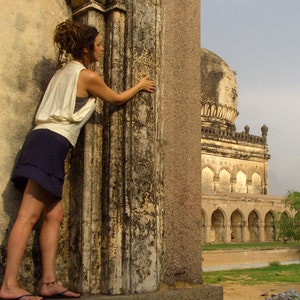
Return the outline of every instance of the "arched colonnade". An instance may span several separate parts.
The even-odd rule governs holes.
[[[275,225],[276,211],[265,207],[260,210],[259,208],[246,208],[242,209],[238,208],[223,208],[221,205],[211,209],[202,208],[202,231],[203,243],[220,243],[243,242],[256,242],[273,241],[278,239],[278,233]],[[280,211],[289,216],[290,216],[290,211]]]

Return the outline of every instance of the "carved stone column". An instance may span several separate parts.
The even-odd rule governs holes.
[[[103,218],[102,231],[102,259],[103,275],[101,279],[101,292],[107,294],[117,294],[128,293],[123,282],[128,280],[123,269],[124,257],[124,249],[125,227],[124,218],[125,210],[124,206],[125,196],[125,179],[124,164],[125,160],[124,151],[124,107],[116,107],[105,104],[104,111],[104,131],[103,140],[104,144],[103,155],[103,193],[102,197],[103,207],[102,214]],[[105,80],[110,87],[117,91],[123,91],[125,88],[124,80],[125,38],[125,10],[110,10],[106,16],[105,64]]]
[[[263,218],[259,224],[259,240],[260,242],[264,242],[266,240],[265,235],[265,219],[264,221]]]
[[[75,149],[72,153],[71,161],[70,200],[70,225],[72,229],[70,232],[70,280],[78,289],[88,294],[97,294],[101,293],[100,282],[103,274],[101,253],[102,243],[102,215],[103,205],[102,201],[103,149],[103,106],[102,101],[97,101],[96,111],[91,118],[82,131]],[[105,37],[105,5],[104,1],[94,1],[72,0],[73,19],[80,22],[95,26],[103,38]],[[96,71],[102,74],[103,70],[101,61],[96,67]],[[74,273],[74,266],[77,266],[78,271]]]
[[[129,103],[121,107],[116,107],[109,105],[99,105],[94,118],[86,126],[78,147],[76,158],[79,159],[84,175],[81,193],[72,196],[79,200],[81,194],[82,200],[81,210],[73,208],[80,214],[82,224],[80,232],[81,244],[73,246],[80,254],[83,268],[81,279],[83,291],[88,293],[125,294],[158,290],[159,284],[159,262],[161,235],[159,195],[160,183],[159,177],[160,171],[158,148],[157,105],[153,95],[144,93],[138,95]],[[156,79],[159,35],[157,31],[158,5],[152,2],[146,4],[139,1],[128,1],[126,6],[122,1],[72,1],[74,19],[96,26],[105,39],[104,77],[107,84],[117,91],[122,91],[136,83],[147,72]]]
[[[82,270],[73,278],[85,293],[114,295],[153,292],[159,289],[161,284],[174,285],[177,280],[199,285],[202,281],[201,260],[201,223],[200,108],[200,81],[199,24],[200,16],[199,1],[193,1],[188,7],[178,0],[166,1],[153,0],[103,1],[72,0],[74,18],[97,26],[105,38],[104,79],[117,92],[133,86],[145,73],[156,79],[158,88],[155,94],[140,93],[124,106],[99,105],[95,115],[82,134],[77,152],[73,154],[74,169],[83,169],[83,179],[75,175],[71,181],[77,189],[71,191],[75,201],[70,207],[70,213],[77,213],[76,229],[72,230],[70,242],[74,254],[71,261],[82,264]],[[198,299],[209,299],[205,294],[202,298],[200,289]],[[183,299],[179,291],[177,299]]]
[[[126,272],[128,281],[124,287],[129,293],[138,293],[157,290],[159,288],[162,233],[161,210],[161,177],[160,150],[159,146],[160,136],[159,120],[160,116],[158,112],[160,105],[159,92],[153,95],[142,93],[126,106],[124,124],[125,142],[124,146],[125,164],[124,174],[125,184],[125,213],[124,217],[125,233],[124,271]],[[160,38],[159,31],[161,27],[160,20],[160,10],[159,1],[147,1],[133,0],[128,2],[127,20],[126,53],[125,67],[126,65],[125,81],[126,87],[133,86],[143,75],[148,74],[157,81],[158,87],[160,83],[158,75],[160,64]]]
[[[207,244],[211,243],[211,222],[209,222],[206,229],[206,243],[209,243]]]

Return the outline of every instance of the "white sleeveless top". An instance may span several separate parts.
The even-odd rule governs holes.
[[[72,145],[75,146],[81,129],[93,113],[95,108],[95,99],[90,97],[86,104],[74,113],[75,108],[77,87],[77,83],[80,72],[86,68],[80,63],[74,60],[73,60],[55,73],[50,81],[35,117],[36,127],[33,129],[48,129],[62,135],[69,140]]]

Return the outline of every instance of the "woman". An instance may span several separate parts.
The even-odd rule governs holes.
[[[96,28],[68,20],[58,25],[55,31],[54,42],[58,46],[60,57],[70,54],[74,59],[57,71],[51,80],[46,91],[36,115],[36,126],[26,139],[17,165],[14,171],[12,179],[17,187],[24,188],[24,192],[18,215],[8,240],[6,268],[0,294],[0,299],[38,300],[42,298],[57,296],[72,298],[80,297],[80,294],[72,292],[61,286],[56,282],[55,271],[55,261],[57,248],[59,227],[63,217],[63,211],[61,202],[64,173],[64,161],[67,153],[71,146],[75,146],[80,130],[94,111],[95,105],[95,96],[108,103],[119,105],[126,102],[142,90],[151,93],[155,91],[155,82],[147,76],[143,77],[135,86],[121,93],[117,93],[108,87],[100,76],[87,67],[100,59],[103,53],[102,41]],[[42,282],[40,290],[40,297],[34,296],[18,286],[17,279],[20,264],[32,227],[43,214],[43,221],[40,234],[40,244],[42,260]]]

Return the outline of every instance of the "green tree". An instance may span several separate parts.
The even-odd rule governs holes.
[[[291,209],[295,210],[296,212],[300,212],[300,192],[295,191],[291,190],[289,190],[286,197],[284,199],[284,204]]]
[[[280,226],[279,235],[282,238],[291,238],[299,242],[300,238],[300,192],[289,190],[286,197],[284,198],[283,202],[290,210],[294,210],[296,212],[294,216],[294,217],[289,216],[285,213],[282,213],[280,217],[279,226]]]
[[[294,219],[294,239],[298,241],[300,240],[300,211],[298,211],[295,216]]]
[[[293,219],[285,213],[282,213],[279,222],[279,237],[285,240],[286,239],[294,239],[294,232]]]

